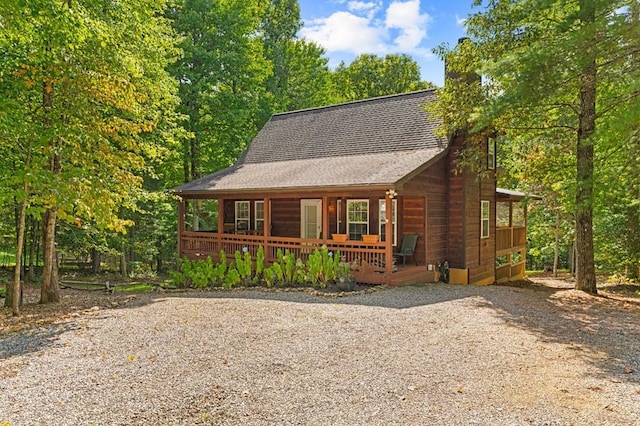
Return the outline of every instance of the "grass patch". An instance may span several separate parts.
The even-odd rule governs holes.
[[[145,293],[153,290],[153,285],[149,283],[137,283],[135,284],[131,284],[116,286],[113,292],[119,293],[130,294],[141,293]]]

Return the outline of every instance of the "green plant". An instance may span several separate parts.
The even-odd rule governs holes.
[[[258,283],[259,281],[263,276],[264,267],[265,259],[264,249],[262,245],[260,245],[257,250],[256,257],[256,269],[254,279],[254,283]]]
[[[264,278],[266,283],[268,287],[272,287],[274,285],[280,285],[284,284],[284,274],[282,268],[278,262],[274,262],[272,265],[264,270]]]
[[[235,268],[237,269],[239,276],[240,280],[245,286],[251,282],[252,274],[252,262],[251,255],[246,247],[245,247],[242,254],[238,251],[235,252]]]
[[[240,274],[236,268],[232,265],[233,266],[230,266],[224,279],[224,286],[225,288],[230,289],[237,285],[241,282],[241,279]]]

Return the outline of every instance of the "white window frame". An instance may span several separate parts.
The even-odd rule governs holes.
[[[262,231],[264,234],[264,222],[265,218],[264,216],[265,210],[264,212],[265,205],[264,200],[259,200],[261,201],[255,201],[254,204],[254,228],[257,233],[261,228],[259,227],[259,223],[262,223]],[[261,205],[262,207],[262,213],[260,216],[258,213],[259,211],[258,206]]]
[[[235,201],[235,218],[234,223],[236,232],[241,231],[249,231],[251,219],[250,208],[250,201]],[[246,207],[246,216],[240,216],[240,213],[244,213],[238,208],[243,205],[247,206]],[[247,225],[246,229],[239,229],[238,224],[245,221]]]
[[[491,170],[495,170],[496,164],[496,139],[494,138],[488,138],[487,147],[487,168]]]
[[[397,199],[392,199],[392,224],[393,240],[392,245],[397,247]],[[386,199],[379,199],[379,234],[382,242],[382,228],[385,224],[386,218],[385,209],[386,211]],[[385,239],[386,237],[386,231],[385,233]]]
[[[338,199],[336,205],[336,233],[340,233],[342,221],[341,221],[342,201],[341,199]]]
[[[346,201],[347,209],[347,223],[346,232],[349,236],[349,240],[358,240],[352,237],[351,229],[350,228],[351,224],[360,224],[358,225],[366,224],[366,232],[362,233],[361,235],[369,234],[369,220],[370,216],[369,201],[368,199],[352,199]],[[353,203],[365,203],[367,216],[366,221],[350,221],[350,214],[352,209],[351,207]]]
[[[480,235],[481,239],[490,238],[490,201],[486,200],[481,200],[481,210],[480,215],[481,227],[481,231]]]

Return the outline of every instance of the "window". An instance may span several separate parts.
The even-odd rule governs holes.
[[[248,231],[250,222],[250,201],[235,201],[235,228],[236,232],[241,231]]]
[[[386,217],[386,200],[382,198],[379,202],[379,229],[380,241],[386,241],[386,225],[385,221]],[[392,203],[392,236],[393,234],[392,244],[397,247],[397,200],[393,198]]]
[[[368,200],[347,200],[347,231],[350,240],[362,240],[362,234],[368,234],[369,202]]]
[[[255,229],[259,235],[264,235],[264,201],[255,201],[254,205],[255,207]]]
[[[336,214],[336,233],[341,233],[342,223],[341,218],[342,204],[342,200],[338,199],[337,201]]]
[[[496,146],[496,142],[495,138],[490,138],[488,139],[487,150],[487,168],[491,170],[494,170],[496,165],[496,158],[495,154]]]
[[[490,202],[486,200],[481,200],[481,238],[489,238],[490,214]]]

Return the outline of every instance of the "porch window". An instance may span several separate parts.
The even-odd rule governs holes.
[[[380,241],[386,241],[386,225],[385,221],[386,217],[386,200],[382,198],[379,202],[379,229]],[[393,234],[392,244],[397,247],[397,200],[392,198],[392,236]]]
[[[264,201],[255,201],[254,205],[255,209],[255,229],[259,234],[264,235]]]
[[[490,216],[490,202],[486,200],[481,200],[481,238],[489,238]]]
[[[347,231],[350,240],[362,240],[362,235],[369,233],[368,229],[369,217],[369,200],[347,200]]]
[[[496,159],[495,153],[496,147],[496,142],[495,138],[490,138],[488,139],[487,148],[487,168],[494,171],[496,163],[495,159]]]
[[[236,232],[241,231],[248,231],[250,223],[250,201],[235,201],[235,228]]]

